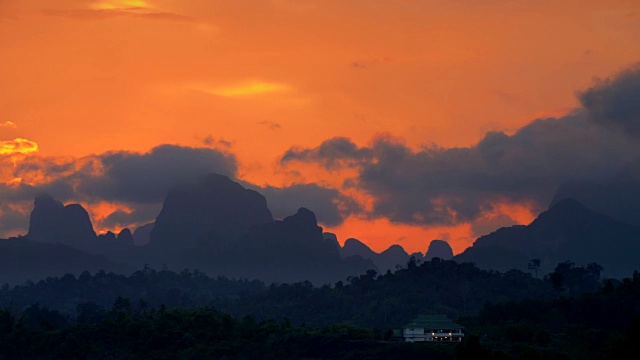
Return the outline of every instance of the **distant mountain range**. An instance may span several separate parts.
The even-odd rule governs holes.
[[[94,273],[100,270],[122,273],[131,273],[135,268],[120,264],[116,264],[102,255],[92,255],[67,245],[47,243],[30,240],[24,237],[0,240],[0,284],[8,283],[12,284],[23,283],[28,280],[36,281],[50,277],[61,276],[68,273],[79,274],[85,271]]]
[[[450,260],[453,256],[453,251],[447,242],[442,240],[432,240],[426,254],[419,253],[408,254],[399,244],[392,245],[387,249],[380,253],[376,253],[365,244],[357,239],[351,238],[346,240],[343,247],[339,249],[340,253],[343,258],[348,258],[354,256],[358,256],[365,259],[370,259],[376,266],[378,270],[383,273],[389,271],[394,272],[398,266],[403,266],[407,264],[412,257],[418,261],[430,260],[435,257],[445,260]]]
[[[132,234],[128,228],[117,234],[110,232],[97,236],[86,210],[79,204],[64,205],[47,194],[36,196],[27,235],[0,242],[6,249],[11,248],[13,261],[5,261],[2,281],[23,281],[29,277],[37,279],[53,274],[60,275],[65,272],[77,273],[87,270],[103,269],[113,271],[141,268],[145,263],[157,268],[184,269],[197,269],[212,275],[258,279],[270,282],[288,282],[308,280],[316,284],[330,283],[363,273],[370,269],[385,271],[407,263],[410,256],[397,244],[378,255],[361,242],[352,239],[347,243],[359,242],[363,251],[355,251],[347,246],[341,247],[335,238],[326,238],[312,211],[301,207],[295,214],[280,220],[274,220],[264,197],[256,191],[246,189],[226,176],[211,174],[199,182],[176,187],[167,194],[163,207],[155,222],[140,227]],[[412,255],[422,261],[424,255],[417,253]]]
[[[629,276],[633,271],[640,268],[640,227],[629,224],[589,210],[577,201],[569,198],[557,201],[549,210],[542,213],[528,226],[514,226],[500,229],[490,234],[478,238],[473,245],[453,259],[459,262],[472,262],[482,268],[488,268],[503,271],[514,269],[526,270],[530,259],[541,259],[540,273],[550,272],[559,262],[570,261],[582,266],[594,262],[604,267],[606,276],[611,277]]]
[[[627,178],[621,176],[607,181],[598,182],[592,181],[580,181],[566,182],[559,187],[550,205],[550,208],[560,201],[567,198],[571,198],[576,200],[592,211],[606,215],[618,220],[634,225],[640,226],[640,182],[636,181],[634,176]]]
[[[313,212],[304,208],[281,220],[274,220],[264,196],[221,175],[211,174],[199,182],[176,187],[167,194],[162,209],[155,222],[140,227],[132,234],[128,228],[116,233],[96,235],[86,210],[77,204],[64,205],[46,194],[35,198],[27,236],[0,241],[2,263],[0,281],[15,282],[89,270],[128,271],[141,268],[145,263],[157,268],[167,267],[174,270],[197,269],[211,275],[257,279],[269,282],[288,282],[308,280],[316,284],[331,283],[373,269],[380,273],[395,271],[398,266],[405,266],[409,260],[428,261],[435,257],[473,263],[481,267],[504,271],[511,269],[525,270],[532,259],[541,259],[539,272],[543,274],[552,270],[558,262],[570,260],[580,265],[595,262],[605,267],[605,276],[618,277],[627,276],[640,265],[640,227],[593,212],[573,199],[555,199],[551,208],[529,225],[503,228],[477,239],[471,247],[454,257],[450,246],[443,240],[431,240],[427,253],[408,254],[400,245],[393,245],[379,254],[357,239],[347,239],[341,247],[335,234],[323,233]]]

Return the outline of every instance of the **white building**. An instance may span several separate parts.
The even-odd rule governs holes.
[[[421,315],[413,321],[402,328],[402,335],[406,342],[461,342],[464,336],[464,327],[453,322],[447,317],[443,315]]]

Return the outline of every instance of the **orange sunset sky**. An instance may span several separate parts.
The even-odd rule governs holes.
[[[223,156],[235,165],[226,168],[232,176],[255,188],[284,189],[305,183],[327,191],[308,195],[305,188],[268,199],[270,207],[280,201],[314,210],[324,230],[336,233],[341,242],[354,236],[379,251],[397,242],[408,251],[425,251],[431,239],[448,239],[456,254],[472,244],[474,239],[501,226],[528,223],[547,206],[564,175],[553,175],[530,191],[492,181],[468,193],[464,184],[456,188],[457,174],[477,165],[476,161],[455,162],[459,152],[477,148],[488,133],[511,136],[537,119],[563,119],[581,111],[580,93],[640,61],[640,2],[636,0],[583,1],[531,0],[316,1],[292,0],[237,1],[181,0],[0,0],[0,185],[0,236],[25,234],[34,194],[45,190],[66,203],[81,202],[89,211],[97,231],[118,230],[152,221],[162,205],[158,197],[135,198],[136,190],[112,184],[139,170],[144,176],[125,184],[157,181],[159,168],[174,169],[152,150],[163,143]],[[117,161],[133,158],[141,161],[134,171],[115,174]],[[334,217],[324,217],[322,208],[332,206]],[[153,157],[154,166],[143,163]],[[177,162],[170,153],[165,160]],[[452,174],[442,181],[440,174]]]

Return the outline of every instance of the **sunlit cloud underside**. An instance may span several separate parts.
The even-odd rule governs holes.
[[[0,141],[0,155],[7,155],[26,154],[36,152],[38,151],[38,144],[35,142],[27,139],[21,138],[17,138],[13,140],[4,141]]]
[[[290,86],[285,84],[259,81],[253,81],[251,82],[242,83],[230,86],[216,87],[198,87],[198,89],[209,94],[226,97],[239,97],[275,93],[281,93],[290,90]]]
[[[91,7],[96,10],[116,10],[136,8],[148,8],[149,4],[145,1],[137,0],[113,0],[111,1],[99,1],[93,4]]]

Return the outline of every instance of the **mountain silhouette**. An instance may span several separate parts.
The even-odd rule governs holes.
[[[358,256],[364,259],[371,259],[380,273],[384,273],[390,270],[392,272],[396,270],[397,266],[405,266],[412,256],[418,260],[423,260],[423,255],[420,253],[416,253],[409,255],[402,246],[396,244],[392,245],[381,253],[377,253],[371,249],[365,244],[359,240],[354,238],[348,238],[345,242],[340,251],[343,258],[346,258],[352,256]]]
[[[133,238],[129,229],[122,229],[118,235],[110,231],[100,235],[96,235],[88,213],[81,205],[77,204],[64,205],[59,201],[46,194],[36,196],[30,218],[29,230],[25,238],[36,241],[50,243],[66,245],[90,254],[99,255],[106,255],[109,259],[118,263],[126,262],[131,256],[131,247],[133,247]]]
[[[129,228],[124,228],[119,232],[117,236],[116,241],[124,246],[133,246],[134,244],[134,238]]]
[[[97,237],[98,241],[103,242],[109,242],[113,243],[117,241],[117,237],[116,234],[110,231],[106,232],[108,233],[98,235]]]
[[[179,186],[169,191],[166,197],[161,211],[150,234],[150,246],[161,247],[166,250],[173,249],[182,249],[198,247],[219,246],[233,239],[252,226],[265,224],[273,221],[273,216],[267,206],[266,199],[262,195],[255,191],[247,189],[225,176],[217,174],[210,174],[198,183]]]
[[[394,271],[398,265],[402,266],[406,265],[409,259],[409,255],[401,245],[394,244],[379,254],[377,261],[374,261],[378,266],[383,273],[389,270]]]
[[[360,274],[373,267],[372,262],[357,258],[351,258],[343,259],[335,242],[330,238],[325,238],[313,212],[305,208],[300,208],[294,215],[262,225],[252,227],[249,232],[236,243],[236,252],[242,263],[237,270],[244,276],[248,277],[253,273],[261,272],[261,278],[268,281],[283,282],[301,281],[308,280],[316,284],[344,280],[347,276]]]
[[[152,222],[136,227],[133,233],[134,244],[138,246],[147,245],[150,241],[150,234],[155,225],[155,222]]]
[[[340,251],[341,247],[338,240],[337,236],[335,234],[327,232],[323,232],[323,237],[324,239],[329,241],[334,244],[335,248],[339,251]]]
[[[123,229],[117,234],[109,231],[97,237],[86,210],[77,204],[64,205],[48,195],[40,195],[35,198],[28,235],[19,242],[5,242],[4,245],[11,244],[14,251],[20,251],[20,246],[28,246],[35,251],[32,256],[42,258],[43,254],[37,253],[47,246],[54,251],[68,251],[69,263],[81,263],[92,254],[107,255],[86,269],[98,268],[102,265],[111,268],[118,268],[108,259],[137,269],[148,263],[157,268],[165,266],[179,271],[186,268],[197,269],[210,274],[257,279],[274,282],[311,281],[319,284],[343,280],[352,275],[358,275],[376,267],[371,261],[357,257],[343,259],[340,255],[340,247],[335,237],[325,238],[313,212],[301,207],[296,213],[281,220],[274,220],[264,197],[256,191],[247,189],[225,176],[212,173],[198,182],[174,187],[166,196],[162,209],[155,222],[137,228],[133,235],[129,229]],[[134,240],[144,243],[147,233],[150,238],[146,245],[134,246]],[[36,269],[41,269],[28,259],[23,262]],[[46,275],[46,271],[34,271],[33,274]]]
[[[363,258],[370,259],[375,258],[378,254],[372,250],[365,244],[359,240],[354,238],[350,238],[345,241],[343,246],[340,251],[342,256],[345,258],[351,256],[359,256]]]
[[[500,229],[490,234],[478,238],[471,247],[455,257],[454,260],[472,262],[481,267],[504,271],[512,268],[526,270],[528,261],[535,258],[542,260],[540,271],[549,272],[559,263],[567,260],[583,265],[594,262],[604,267],[606,276],[613,277],[627,276],[635,270],[640,262],[640,228],[591,211],[574,199],[562,199],[548,210],[542,213],[528,226],[514,226]]]
[[[101,270],[119,272],[130,272],[131,268],[121,265],[117,265],[110,261],[103,255],[92,255],[67,245],[56,243],[50,243],[30,240],[25,237],[18,238],[0,239],[0,283],[18,284],[28,280],[37,281],[46,277],[61,276],[70,273],[78,275],[84,271],[94,272]]]
[[[429,245],[428,249],[424,257],[424,260],[428,261],[436,257],[437,257],[443,260],[450,260],[453,256],[453,252],[451,247],[446,241],[442,240],[432,240]]]
[[[58,243],[67,245],[82,249],[87,248],[89,243],[96,240],[96,234],[87,212],[80,204],[71,204],[64,206],[60,201],[53,199],[49,194],[42,194],[35,197],[34,204],[34,208],[31,213],[30,218],[29,229],[26,237],[32,240],[51,243]]]
[[[150,233],[150,243],[139,248],[137,257],[155,266],[167,266],[175,269],[194,268],[213,275],[252,278],[273,282],[285,282],[309,280],[318,283],[334,282],[364,272],[372,267],[371,262],[361,259],[341,259],[336,240],[325,238],[313,212],[301,207],[296,213],[281,220],[274,220],[263,196],[255,191],[247,189],[225,176],[213,174],[199,182],[182,185],[171,190],[166,197],[161,210]]]
[[[567,198],[572,198],[578,201],[586,207],[594,211],[628,223],[633,225],[640,226],[640,182],[633,179],[620,178],[604,182],[582,181],[567,182],[562,184],[557,190],[551,202],[550,207]]]

